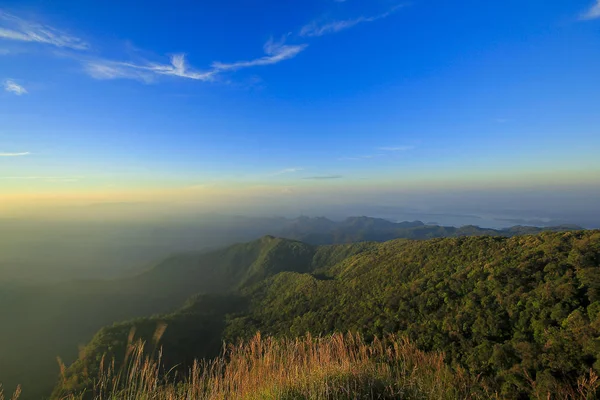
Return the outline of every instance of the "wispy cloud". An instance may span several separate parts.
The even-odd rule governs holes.
[[[340,175],[328,175],[326,176],[317,176],[305,177],[301,179],[308,180],[327,180],[340,179],[344,177]]]
[[[50,26],[26,20],[0,10],[0,39],[27,42],[42,43],[69,50],[78,50],[74,52],[65,51],[61,53],[75,59],[82,63],[84,72],[91,77],[98,80],[131,79],[147,83],[155,82],[159,76],[170,76],[187,79],[203,81],[210,81],[216,78],[220,73],[254,67],[273,65],[295,57],[307,48],[309,44],[286,44],[286,35],[279,41],[271,39],[263,46],[264,56],[248,60],[229,62],[216,61],[204,70],[197,70],[187,64],[185,54],[172,54],[168,63],[154,62],[145,57],[134,61],[127,61],[97,57],[86,51],[90,49],[90,45],[82,39]],[[365,22],[371,22],[381,19],[386,18],[402,6],[396,6],[387,12],[379,15],[367,17],[363,16],[352,20],[336,21],[322,25],[315,23],[310,24],[301,29],[299,36],[319,36],[340,31]],[[10,91],[16,94],[25,94],[26,90],[12,84]]]
[[[263,48],[266,55],[256,59],[248,61],[241,61],[230,63],[214,62],[212,66],[215,72],[231,70],[239,70],[237,69],[259,66],[271,65],[293,58],[309,46],[305,44],[293,45],[286,45],[284,40],[276,42],[271,38],[264,46]]]
[[[239,61],[230,63],[220,62],[215,62],[205,71],[196,70],[188,65],[184,54],[171,54],[169,63],[160,63],[148,61],[134,62],[96,58],[82,51],[88,50],[91,46],[82,39],[50,26],[29,21],[0,10],[0,40],[7,40],[48,44],[56,47],[79,51],[68,55],[82,62],[85,72],[93,78],[101,80],[122,79],[133,79],[148,83],[155,81],[158,76],[171,76],[193,80],[210,81],[220,72],[237,70],[250,67],[272,65],[293,58],[306,48],[307,44],[299,44],[291,45],[285,44],[285,38],[280,41],[269,40],[263,47],[265,55],[261,57],[247,61]],[[9,90],[16,94],[23,94],[27,92],[23,89],[19,90],[15,83]]]
[[[100,80],[125,79],[132,79],[141,81],[146,83],[150,83],[154,81],[155,77],[151,72],[144,71],[137,68],[132,68],[123,63],[109,60],[95,59],[97,60],[85,61],[83,63],[85,72],[92,78]]]
[[[367,17],[363,16],[353,19],[335,21],[323,24],[321,24],[315,21],[303,27],[300,31],[300,36],[312,37],[316,37],[339,32],[353,27],[359,24],[377,21],[388,17],[401,8],[406,5],[398,5],[386,12],[378,15]]]
[[[600,18],[600,0],[596,0],[596,2],[591,8],[581,15],[581,19],[586,20],[588,20]]]
[[[84,50],[90,48],[89,44],[77,37],[49,26],[25,20],[8,13],[0,10],[0,39],[25,42],[30,42],[46,44],[62,48],[68,48],[76,50]]]
[[[391,146],[389,147],[380,147],[377,149],[381,151],[398,152],[403,151],[407,151],[415,149],[415,146]]]
[[[338,158],[338,161],[357,161],[369,159],[376,157],[376,155],[362,155],[364,156],[348,157],[344,157]]]
[[[271,175],[280,175],[294,173],[299,172],[304,170],[304,168],[287,168],[282,170],[281,170],[274,173]]]
[[[22,86],[13,81],[13,80],[8,79],[4,81],[4,87],[5,91],[12,93],[19,96],[28,93],[26,89]]]
[[[213,80],[220,72],[237,70],[245,68],[275,64],[294,57],[305,49],[307,45],[285,45],[283,41],[279,42],[269,41],[264,45],[265,56],[254,60],[229,63],[214,62],[208,71],[199,71],[192,68],[187,64],[184,54],[175,54],[170,57],[170,64],[163,64],[151,62],[136,63],[96,59],[84,60],[84,69],[87,74],[96,79],[134,79],[149,83],[154,81],[157,76],[172,76],[194,80],[207,81]]]
[[[184,54],[175,54],[170,57],[170,64],[164,64],[149,62],[139,64],[133,63],[98,59],[92,60],[84,60],[84,70],[92,77],[96,79],[136,79],[148,83],[153,81],[158,76],[172,76],[189,79],[207,81],[212,79],[216,71],[197,71],[189,67],[186,61]]]
[[[26,156],[32,154],[29,152],[0,152],[0,157],[15,157]]]

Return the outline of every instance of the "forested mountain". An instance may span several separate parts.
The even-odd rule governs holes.
[[[600,371],[600,231],[578,231],[563,233],[547,233],[509,238],[488,236],[435,239],[425,241],[397,240],[381,243],[363,243],[314,247],[303,243],[270,237],[203,256],[188,255],[178,261],[173,259],[138,279],[160,292],[160,281],[165,288],[171,285],[170,276],[179,284],[186,281],[185,290],[218,291],[222,294],[194,296],[182,309],[170,314],[135,320],[102,329],[81,353],[79,360],[70,366],[55,391],[54,396],[89,387],[105,352],[121,361],[132,336],[152,342],[157,326],[166,328],[159,344],[164,350],[166,366],[185,369],[194,358],[216,355],[222,342],[251,337],[259,330],[266,335],[294,337],[309,332],[315,335],[350,331],[363,333],[368,340],[391,333],[407,336],[422,349],[445,351],[448,364],[463,367],[471,376],[480,376],[481,384],[500,394],[502,398],[526,398],[532,395],[532,386],[551,392],[560,384],[576,385],[576,380],[593,370]]]
[[[19,383],[23,385],[25,399],[37,399],[50,392],[55,383],[58,370],[55,357],[59,356],[67,363],[74,361],[78,354],[78,346],[87,343],[98,330],[104,326],[128,319],[175,311],[192,295],[199,293],[222,293],[237,290],[283,271],[302,273],[310,273],[341,261],[353,253],[377,246],[375,242],[336,246],[316,246],[320,243],[349,243],[360,240],[381,241],[396,237],[421,238],[447,236],[482,235],[505,236],[535,232],[548,228],[517,228],[509,230],[492,230],[475,227],[456,228],[425,225],[419,221],[396,223],[377,218],[355,217],[338,222],[322,218],[301,218],[290,220],[281,218],[259,219],[239,217],[231,220],[229,226],[243,226],[242,234],[253,235],[262,230],[279,231],[283,236],[306,239],[309,243],[266,236],[251,242],[232,245],[218,250],[181,253],[164,259],[146,272],[128,278],[109,280],[82,280],[45,285],[15,287],[8,284],[0,284],[0,298],[3,302],[0,312],[0,320],[9,321],[0,331],[0,380],[9,388]],[[558,227],[551,229],[566,230],[572,227]],[[36,359],[35,364],[24,360]],[[251,225],[258,221],[258,226]]]
[[[283,270],[307,272],[315,247],[298,242],[270,237],[265,237],[252,242],[234,245],[224,249],[206,253],[192,253],[179,255],[168,258],[146,273],[131,278],[108,281],[77,281],[42,287],[29,287],[18,290],[5,288],[0,294],[4,306],[0,308],[0,320],[9,321],[0,332],[0,378],[6,385],[22,383],[26,397],[36,399],[50,392],[55,383],[57,371],[56,355],[70,363],[78,354],[77,346],[84,344],[103,326],[131,318],[167,312],[180,306],[191,295],[202,292],[215,293],[233,290],[245,283],[254,282]],[[28,363],[26,359],[35,359],[36,363]]]
[[[350,243],[362,241],[385,241],[402,238],[411,239],[425,239],[449,237],[474,236],[486,235],[491,236],[511,236],[527,234],[534,234],[546,231],[564,231],[581,229],[580,227],[567,225],[561,226],[545,227],[516,226],[503,229],[492,229],[469,225],[458,228],[433,224],[426,224],[420,221],[391,222],[387,219],[364,217],[350,217],[342,221],[333,221],[323,217],[317,218],[302,217],[291,220],[285,220],[284,226],[273,233],[276,236],[293,239],[316,245]]]
[[[155,265],[171,254],[179,254],[189,252],[206,252],[240,242],[248,242],[267,235],[299,240],[312,245],[349,243],[359,241],[383,241],[400,238],[422,239],[468,235],[506,235],[538,233],[545,229],[569,230],[577,228],[566,226],[551,228],[517,227],[501,230],[486,229],[471,226],[459,228],[425,224],[419,221],[398,223],[378,218],[362,217],[351,217],[344,220],[331,220],[323,217],[309,218],[253,217],[211,214],[166,217],[137,221],[41,221],[24,219],[0,220],[0,286],[7,284],[46,285],[75,280],[106,279],[118,279],[139,274]]]

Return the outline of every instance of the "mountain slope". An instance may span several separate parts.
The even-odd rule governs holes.
[[[38,399],[50,393],[55,382],[58,371],[55,357],[59,356],[67,363],[74,362],[78,353],[77,346],[88,342],[97,331],[104,326],[128,319],[173,311],[191,296],[197,293],[223,293],[235,290],[243,284],[257,281],[281,271],[307,272],[311,267],[312,258],[316,250],[313,246],[298,242],[271,237],[264,237],[252,242],[233,245],[223,249],[205,253],[191,253],[170,257],[148,272],[132,278],[109,281],[82,281],[0,292],[0,298],[5,296],[9,301],[0,310],[0,321],[8,321],[0,331],[0,343],[11,343],[0,347],[0,378],[9,390],[18,383],[24,386],[23,398]],[[37,360],[33,363],[26,360]]]
[[[171,257],[164,261],[148,272],[135,278],[135,281],[148,286],[148,290],[168,290],[172,288],[178,292],[184,291],[199,292],[223,292],[235,289],[244,284],[261,280],[266,277],[282,271],[307,272],[310,267],[312,258],[316,250],[313,246],[291,240],[265,236],[258,240],[247,243],[236,244],[225,248],[207,253],[190,253]]]
[[[505,398],[519,398],[531,395],[531,378],[540,390],[552,391],[557,384],[573,384],[592,369],[600,373],[600,257],[600,231],[544,233],[535,236],[435,239],[427,241],[396,240],[391,242],[318,247],[314,253],[309,273],[284,271],[258,282],[240,286],[239,295],[229,294],[223,300],[227,305],[242,296],[241,307],[217,311],[218,330],[205,345],[197,343],[193,354],[200,357],[211,352],[211,347],[221,339],[232,341],[253,336],[256,331],[275,336],[299,336],[309,332],[316,335],[334,332],[359,331],[368,338],[393,333],[406,335],[423,350],[444,350],[448,362],[464,367],[473,376],[480,375],[486,384]],[[79,374],[83,365],[106,351],[106,347],[96,346],[107,334],[123,345],[132,326],[145,325],[145,332],[136,337],[152,341],[152,329],[164,318],[173,337],[188,337],[188,324],[179,322],[189,317],[189,313],[178,312],[169,316],[132,322],[124,328],[110,328],[100,333],[87,349],[88,358],[68,369],[71,379]],[[167,340],[164,344],[166,353],[170,352],[173,365],[189,360],[190,353]],[[201,298],[195,306],[196,310],[206,309]]]

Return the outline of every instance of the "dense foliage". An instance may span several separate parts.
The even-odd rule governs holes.
[[[592,370],[600,371],[600,234],[596,231],[563,233],[543,233],[535,236],[505,237],[468,237],[422,241],[398,240],[382,243],[364,243],[349,245],[312,247],[267,237],[253,245],[268,250],[256,252],[263,261],[247,263],[246,271],[255,271],[256,265],[280,265],[257,275],[263,280],[248,279],[244,272],[236,282],[240,294],[217,297],[198,297],[182,310],[168,316],[136,321],[102,330],[86,350],[85,355],[66,372],[66,382],[75,387],[82,382],[81,371],[92,367],[100,355],[112,350],[104,344],[110,342],[118,354],[126,343],[132,326],[141,327],[137,336],[152,342],[150,334],[161,320],[169,325],[166,331],[175,339],[163,338],[164,354],[170,357],[167,363],[173,365],[217,351],[216,346],[223,339],[249,338],[258,331],[275,336],[296,337],[306,333],[359,332],[369,340],[392,333],[406,336],[424,351],[445,351],[447,363],[463,367],[473,376],[481,376],[482,382],[506,398],[528,398],[535,390],[552,393],[563,384],[573,385]],[[307,265],[292,264],[291,272],[285,268],[285,252],[283,248],[304,256]],[[194,329],[187,329],[197,323],[210,333],[194,341]],[[176,345],[187,340],[195,342],[193,347]]]

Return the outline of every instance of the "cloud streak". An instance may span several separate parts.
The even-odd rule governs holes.
[[[294,173],[299,172],[304,170],[304,168],[287,168],[282,170],[281,170],[274,173],[271,175],[277,176],[275,175],[280,175]]]
[[[74,51],[62,53],[77,60],[82,64],[84,73],[97,80],[131,79],[147,83],[152,83],[162,76],[169,76],[186,79],[202,81],[213,81],[218,75],[231,71],[236,71],[247,68],[273,65],[296,57],[308,47],[307,43],[295,44],[285,44],[286,35],[279,42],[271,39],[265,43],[263,47],[264,55],[254,59],[229,62],[216,61],[204,70],[196,70],[188,64],[184,54],[172,54],[168,63],[154,62],[144,59],[133,62],[96,57],[89,53],[90,45],[82,39],[50,26],[26,20],[0,10],[0,39],[24,42],[40,43]],[[321,25],[314,22],[302,28],[297,36],[314,37],[341,31],[362,23],[371,22],[387,17],[403,6],[396,6],[385,13],[373,16],[362,16],[355,19],[336,21]],[[12,82],[9,91],[19,95],[27,93],[25,89]]]
[[[0,157],[15,157],[26,156],[32,154],[29,152],[19,152],[15,153],[7,152],[0,152]]]
[[[4,90],[6,91],[14,94],[20,96],[28,93],[26,89],[12,80],[9,79],[4,82]]]
[[[286,45],[283,41],[275,42],[271,39],[264,46],[265,56],[253,60],[230,63],[214,62],[208,71],[196,71],[187,64],[184,54],[175,54],[170,57],[170,64],[165,64],[146,62],[138,64],[134,63],[97,59],[84,61],[84,71],[93,78],[101,80],[120,79],[133,79],[149,83],[153,82],[158,75],[170,76],[203,81],[211,81],[221,72],[230,71],[259,66],[272,65],[293,58],[305,49],[308,45]]]
[[[587,11],[583,14],[581,15],[581,19],[585,20],[589,20],[596,19],[600,18],[600,0],[596,0],[596,3]]]
[[[301,28],[299,35],[306,37],[317,37],[342,31],[363,23],[368,23],[383,19],[388,17],[404,6],[405,5],[399,5],[386,12],[378,15],[367,17],[363,16],[353,19],[335,21],[323,24],[320,24],[315,21]]]
[[[369,159],[376,157],[376,155],[362,155],[364,156],[348,157],[344,157],[338,158],[338,161],[357,161]]]
[[[266,55],[256,59],[248,61],[242,61],[230,63],[214,62],[212,66],[215,72],[231,70],[237,70],[242,68],[246,68],[258,66],[272,65],[295,57],[309,46],[305,44],[295,45],[287,45],[283,42],[285,41],[275,42],[271,38],[264,46],[263,48]]]
[[[344,177],[340,175],[328,175],[326,176],[319,176],[305,177],[301,179],[308,180],[328,180],[341,179]]]
[[[148,62],[142,64],[98,59],[84,62],[84,71],[93,78],[101,80],[120,79],[134,79],[149,83],[153,82],[157,76],[172,76],[195,80],[208,81],[214,78],[215,71],[197,71],[189,67],[186,61],[184,54],[175,54],[170,57],[170,64],[164,64]]]
[[[393,146],[391,147],[380,147],[377,149],[381,151],[398,152],[403,151],[407,151],[415,149],[415,146]]]
[[[271,65],[293,58],[303,51],[308,46],[304,44],[287,45],[284,40],[277,42],[271,39],[263,47],[265,55],[255,59],[230,63],[220,62],[215,62],[205,71],[198,71],[188,65],[184,54],[171,54],[169,63],[161,63],[146,61],[136,63],[85,56],[85,51],[90,49],[90,45],[82,39],[50,26],[25,20],[16,16],[0,10],[0,40],[6,40],[35,43],[40,43],[77,51],[69,55],[81,62],[86,73],[92,78],[101,80],[124,79],[132,79],[148,83],[155,81],[158,76],[170,76],[187,79],[203,81],[211,81],[218,73],[253,67]],[[16,94],[25,94],[25,90],[12,82],[10,91]]]
[[[85,50],[89,48],[89,44],[77,37],[47,25],[27,21],[6,12],[0,11],[0,39],[15,41],[39,43],[50,45],[61,48],[67,48],[75,50]]]

